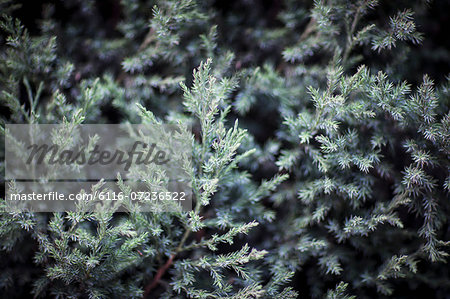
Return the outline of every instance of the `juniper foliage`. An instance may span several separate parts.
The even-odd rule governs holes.
[[[155,213],[117,212],[115,205],[100,213],[82,209],[65,213],[11,213],[1,204],[0,224],[1,256],[0,293],[6,297],[111,298],[287,298],[306,297],[323,298],[412,297],[414,292],[425,290],[437,298],[444,298],[450,291],[450,274],[446,263],[449,252],[450,133],[449,82],[440,69],[434,73],[437,83],[412,61],[433,55],[448,65],[448,49],[420,48],[428,39],[414,19],[430,20],[424,11],[441,2],[379,3],[375,0],[302,2],[294,1],[233,1],[226,4],[188,0],[174,1],[109,1],[110,6],[96,1],[83,0],[52,3],[42,0],[33,20],[25,18],[29,3],[21,5],[1,0],[0,104],[8,111],[2,114],[2,135],[5,123],[63,123],[68,125],[111,122],[185,125],[193,130],[186,133],[192,146],[192,160],[186,167],[192,182],[194,205],[192,212]]]

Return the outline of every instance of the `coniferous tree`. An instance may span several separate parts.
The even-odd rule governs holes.
[[[375,0],[291,1],[235,1],[225,2],[184,0],[150,1],[38,1],[33,4],[1,0],[0,68],[0,103],[3,108],[1,132],[5,136],[5,123],[43,124],[140,123],[156,126],[165,123],[193,128],[185,133],[192,147],[192,160],[188,166],[194,202],[192,211],[167,213],[119,212],[114,206],[101,213],[80,209],[64,213],[13,213],[0,201],[0,293],[2,297],[73,298],[378,298],[411,298],[421,290],[438,299],[450,294],[449,251],[450,134],[448,52],[420,31],[445,12],[445,1],[381,2]]]

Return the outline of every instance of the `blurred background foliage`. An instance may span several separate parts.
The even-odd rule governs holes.
[[[182,120],[191,123],[197,144],[205,133],[200,121],[187,113],[195,111],[186,86],[193,86],[192,70],[211,57],[211,70],[203,70],[223,84],[209,92],[224,99],[216,104],[229,128],[239,119],[239,126],[248,130],[238,152],[255,151],[239,160],[239,170],[222,179],[210,205],[200,215],[212,224],[189,238],[198,242],[204,235],[211,236],[221,227],[231,227],[256,220],[261,224],[233,245],[220,244],[218,253],[227,253],[248,244],[269,251],[260,268],[249,268],[253,281],[265,286],[265,293],[253,284],[236,282],[247,291],[234,296],[278,298],[295,296],[291,289],[278,288],[277,284],[291,287],[305,298],[348,298],[347,292],[361,298],[419,298],[421,293],[436,298],[446,298],[450,292],[449,269],[445,262],[450,238],[449,219],[449,100],[450,42],[448,36],[450,1],[298,1],[286,0],[192,1],[96,0],[44,1],[3,1],[1,7],[4,14],[0,44],[1,57],[0,78],[3,123],[81,121],[87,123],[140,123],[143,109],[168,122]],[[9,261],[10,252],[2,252],[2,263],[15,274],[1,280],[11,296],[21,288],[25,294],[36,288],[30,285],[43,270],[32,262],[39,246],[23,233],[19,255]],[[130,265],[134,289],[123,291],[138,297],[165,260]],[[183,254],[175,269],[163,278],[173,285],[154,289],[154,296],[172,297],[167,289],[180,290],[179,284],[185,279],[182,261],[197,258],[203,253],[195,251]],[[186,215],[175,220],[166,216],[154,221],[167,224],[162,228],[172,232],[161,241],[162,258],[168,258],[182,232],[180,223],[188,219]],[[14,228],[10,222],[3,223],[4,249],[17,248],[17,240],[10,235],[22,230],[25,218]],[[39,222],[57,221],[51,215],[43,215]],[[197,283],[207,290],[211,285],[200,277]],[[10,281],[19,273],[26,275],[19,282]],[[198,294],[183,290],[183,296],[202,297]]]

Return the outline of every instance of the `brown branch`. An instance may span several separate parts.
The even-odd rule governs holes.
[[[148,32],[144,40],[139,47],[135,55],[147,48],[149,44],[153,41],[154,37],[154,30],[152,27]],[[126,73],[123,69],[120,74],[118,76],[116,80],[117,83],[119,84],[124,80],[126,76]]]
[[[353,37],[357,24],[358,23],[361,16],[362,9],[363,5],[359,6],[355,14],[354,18],[352,22],[351,27],[349,32],[347,32],[347,43],[343,56],[342,61],[343,65],[347,60],[352,49],[354,45],[354,42]]]
[[[154,28],[151,28],[147,34],[144,40],[138,49],[138,53],[139,52],[143,50],[153,41],[154,37]]]
[[[315,32],[317,28],[315,19],[311,17],[304,30],[299,38],[299,42],[302,42],[308,38],[311,34]],[[282,61],[277,68],[277,71],[285,71],[286,68],[289,68],[289,64],[286,61],[282,60]]]
[[[165,273],[169,267],[173,264],[173,261],[176,255],[176,253],[173,253],[167,261],[163,266],[159,268],[156,274],[151,283],[146,286],[145,289],[144,293],[143,298],[145,298],[149,295],[151,290],[155,288],[159,283],[161,278]]]
[[[311,33],[315,31],[316,27],[316,23],[315,19],[311,17],[311,18],[305,29],[301,35],[300,37],[300,41],[302,41],[306,39]]]
[[[143,298],[146,298],[149,294],[151,290],[157,286],[160,281],[161,278],[172,264],[174,259],[179,252],[183,251],[183,247],[190,234],[192,230],[191,228],[187,228],[179,244],[175,250],[167,261],[163,266],[159,268],[152,282],[145,287],[144,294]],[[196,214],[200,212],[201,206],[200,201],[197,201],[195,209]]]

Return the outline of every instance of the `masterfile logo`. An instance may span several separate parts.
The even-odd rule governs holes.
[[[82,147],[76,150],[61,150],[59,146],[55,145],[41,144],[42,145],[34,144],[31,145],[26,149],[30,151],[26,164],[38,164],[47,163],[50,165],[56,164],[65,165],[69,165],[74,163],[78,165],[85,165],[83,164],[93,165],[97,164],[104,165],[113,164],[124,165],[124,170],[128,171],[131,165],[134,163],[138,165],[154,163],[158,165],[163,165],[170,161],[169,157],[166,159],[167,154],[162,150],[157,150],[156,155],[152,155],[157,144],[153,143],[148,146],[147,144],[139,141],[135,141],[132,146],[130,151],[126,152],[116,149],[113,153],[107,150],[100,150],[99,145],[95,145],[94,149],[87,151],[86,147]],[[138,150],[139,146],[141,146],[142,150]],[[135,161],[132,159],[136,157]]]
[[[185,170],[191,159],[190,134],[187,127],[168,125],[82,125],[64,124],[60,125],[44,124],[38,125],[10,124],[6,126],[5,153],[5,171],[7,199],[17,207],[24,207],[43,212],[73,210],[78,202],[87,198],[91,201],[136,201],[143,212],[148,210],[148,203],[158,201],[170,199],[174,201],[182,199],[182,209],[190,209],[191,182]],[[52,196],[59,193],[58,197]],[[82,194],[92,194],[87,196]]]

